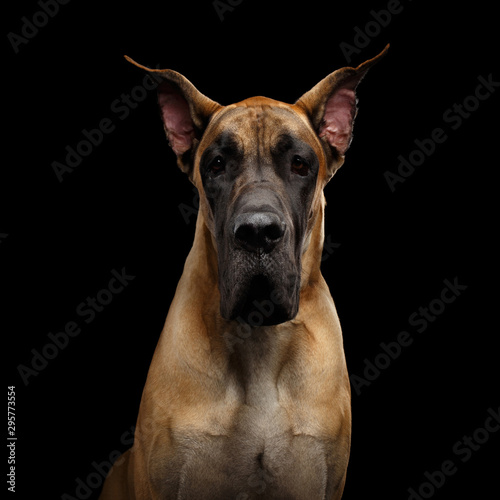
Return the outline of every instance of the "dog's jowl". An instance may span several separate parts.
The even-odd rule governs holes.
[[[344,486],[350,447],[351,424],[350,389],[339,322],[331,295],[320,270],[324,236],[324,187],[342,164],[351,140],[356,109],[356,87],[367,72],[388,50],[355,68],[346,67],[333,72],[292,104],[256,96],[224,107],[200,93],[186,78],[172,70],[154,70],[135,64],[159,79],[158,100],[167,137],[178,163],[200,192],[200,206],[193,245],[189,254],[150,367],[141,402],[133,447],[120,457],[105,482],[101,500],[191,499],[232,500],[270,499],[321,500],[340,499]]]

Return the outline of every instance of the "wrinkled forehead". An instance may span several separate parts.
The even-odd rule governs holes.
[[[324,162],[324,155],[321,143],[306,119],[294,110],[292,106],[265,98],[251,98],[237,104],[224,107],[214,116],[206,130],[197,153],[198,162],[206,149],[213,145],[230,139],[232,146],[238,148],[245,156],[264,155],[274,149],[285,137],[292,141],[306,143],[315,151],[322,169]]]

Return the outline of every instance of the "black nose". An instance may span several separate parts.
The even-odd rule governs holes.
[[[234,231],[235,238],[245,249],[252,251],[256,251],[260,249],[267,253],[271,251],[281,239],[285,233],[286,225],[277,215],[271,212],[252,212],[238,215],[235,220]]]

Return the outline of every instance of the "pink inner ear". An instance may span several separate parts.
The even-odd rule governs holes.
[[[158,100],[169,143],[176,154],[178,155],[182,154],[191,148],[195,136],[192,119],[190,114],[189,105],[182,95],[172,86],[165,82],[160,85],[158,89]]]
[[[329,144],[336,149],[341,155],[345,154],[351,141],[353,120],[356,108],[356,98],[354,90],[347,88],[341,88],[331,95],[326,103],[324,117],[319,132],[319,137],[325,137]]]

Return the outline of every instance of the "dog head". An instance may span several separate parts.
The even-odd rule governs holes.
[[[344,155],[351,142],[353,124],[357,110],[356,87],[367,72],[387,51],[387,47],[379,55],[355,68],[347,67],[331,73],[292,105],[262,97],[253,97],[232,105],[222,106],[202,94],[182,75],[172,70],[153,70],[139,66],[153,74],[158,83],[158,100],[167,137],[180,167],[197,187],[200,194],[200,210],[215,243],[218,266],[221,316],[227,319],[252,323],[252,314],[256,307],[264,311],[259,324],[269,325],[281,323],[294,318],[298,312],[302,273],[303,257],[309,246],[313,229],[322,210],[324,187],[344,161]]]

